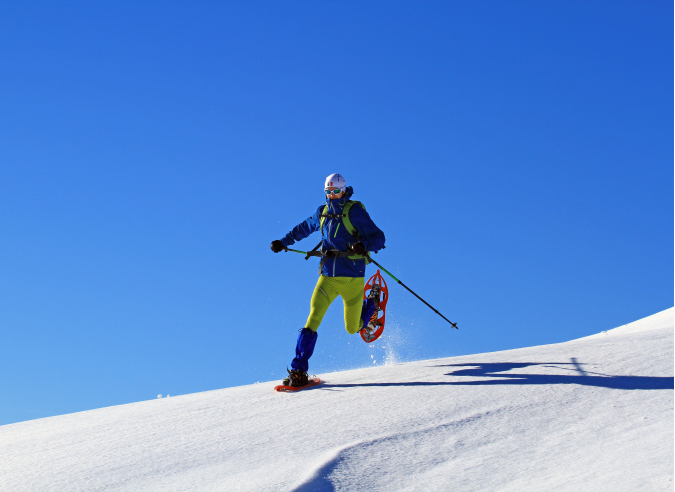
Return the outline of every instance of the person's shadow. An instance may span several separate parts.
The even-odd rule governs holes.
[[[582,366],[587,364],[579,363],[576,358],[572,358],[570,362],[534,362],[472,363],[440,365],[431,367],[449,367],[458,369],[445,374],[452,377],[489,378],[480,380],[462,380],[444,381],[384,383],[338,384],[324,384],[322,388],[341,388],[363,386],[424,386],[469,385],[532,385],[571,384],[626,390],[661,390],[674,389],[674,377],[645,376],[613,375],[598,373],[584,370]],[[545,374],[529,373],[523,370],[529,367],[533,368],[540,367],[549,369],[553,368],[564,371],[569,371],[569,374]],[[519,372],[510,372],[515,370]]]
[[[585,370],[575,357],[568,363],[545,363],[540,362],[500,363],[454,364],[435,366],[437,367],[453,367],[464,368],[447,373],[446,375],[456,377],[479,377],[492,379],[477,381],[455,381],[450,384],[462,385],[537,384],[545,385],[556,384],[575,384],[616,389],[633,390],[637,389],[650,390],[674,389],[674,377],[615,375],[609,375]],[[570,374],[534,374],[519,370],[537,366],[557,369],[570,372]]]

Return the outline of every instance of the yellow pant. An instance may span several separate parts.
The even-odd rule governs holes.
[[[321,274],[315,287],[313,295],[311,299],[311,310],[305,327],[309,328],[316,332],[328,308],[338,295],[342,296],[344,307],[344,318],[346,331],[350,334],[355,334],[362,328],[361,313],[363,299],[364,277],[328,277]]]

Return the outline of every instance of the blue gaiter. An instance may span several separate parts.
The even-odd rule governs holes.
[[[375,303],[373,299],[365,299],[363,302],[362,311],[361,313],[362,327],[366,327],[375,311]]]
[[[312,356],[317,338],[317,333],[308,328],[302,328],[298,337],[296,347],[296,355],[291,364],[292,369],[307,372],[308,368],[308,359]]]

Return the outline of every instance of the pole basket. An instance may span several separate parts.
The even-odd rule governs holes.
[[[386,307],[389,296],[387,285],[379,270],[367,281],[364,287],[364,299],[373,299],[375,303],[375,310],[367,325],[359,332],[363,340],[367,343],[371,343],[379,338],[383,332],[385,323]]]

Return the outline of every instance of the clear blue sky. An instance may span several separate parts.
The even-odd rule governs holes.
[[[673,2],[666,1],[305,2],[2,2],[0,17],[0,424],[154,398],[158,393],[176,395],[282,378],[292,356],[297,330],[305,324],[318,263],[290,253],[272,254],[268,245],[310,215],[323,200],[323,178],[341,172],[387,237],[387,248],[375,258],[461,327],[456,331],[393,281],[385,337],[371,346],[345,333],[339,299],[321,324],[312,373],[383,363],[388,349],[401,360],[443,357],[566,341],[639,319],[673,306]],[[297,246],[311,249],[319,239],[313,236]]]

